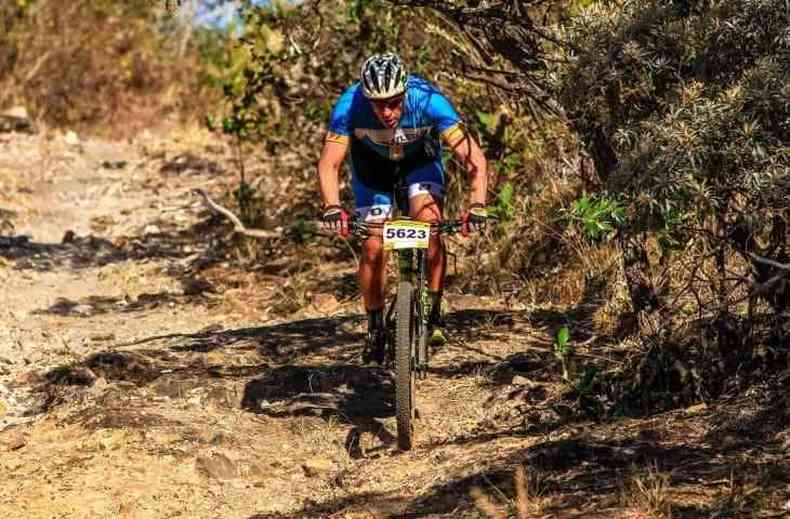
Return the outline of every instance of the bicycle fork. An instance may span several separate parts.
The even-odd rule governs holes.
[[[431,308],[431,302],[428,290],[428,284],[427,251],[420,249],[403,249],[398,252],[398,266],[401,279],[407,279],[411,281],[414,288],[413,299],[414,310],[413,327],[413,347],[412,354],[413,362],[412,367],[420,379],[424,379],[427,375],[428,361],[428,324]],[[394,298],[386,314],[385,320],[390,338],[388,344],[394,344],[394,318],[395,302]]]

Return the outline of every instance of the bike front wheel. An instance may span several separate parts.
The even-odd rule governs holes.
[[[414,363],[415,328],[414,323],[415,306],[413,285],[409,282],[405,281],[399,284],[396,302],[396,330],[395,353],[396,403],[396,414],[398,434],[398,445],[401,450],[411,450],[413,443],[413,436],[415,368]]]

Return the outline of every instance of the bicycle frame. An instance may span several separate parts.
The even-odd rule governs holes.
[[[400,280],[410,281],[415,288],[416,295],[415,300],[416,304],[415,313],[417,317],[415,335],[417,339],[417,347],[415,352],[414,367],[420,379],[427,375],[427,340],[428,320],[430,312],[430,300],[428,292],[427,274],[428,270],[427,259],[427,249],[402,249],[395,252],[397,256],[398,270]],[[404,196],[406,190],[405,179],[400,173],[400,168],[396,168],[397,179],[393,189],[393,202],[399,213],[408,215],[408,198]],[[389,333],[394,329],[395,321],[394,313],[396,301],[394,297],[390,302],[385,321]],[[408,217],[400,216],[394,219],[411,219]],[[387,343],[393,344],[394,340]]]

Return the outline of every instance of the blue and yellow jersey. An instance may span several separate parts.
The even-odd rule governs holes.
[[[446,97],[431,83],[419,76],[409,75],[402,115],[397,128],[386,128],[377,118],[359,82],[353,84],[341,95],[333,109],[328,128],[326,140],[332,142],[361,144],[384,159],[399,161],[421,154],[425,154],[426,149],[431,149],[436,160],[441,161],[441,148],[440,137],[452,143],[462,133],[460,117]],[[352,161],[354,153],[358,146],[352,146]]]

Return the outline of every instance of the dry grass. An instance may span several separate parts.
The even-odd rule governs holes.
[[[628,512],[628,517],[635,519],[669,519],[672,515],[672,505],[669,494],[670,488],[670,479],[668,474],[661,472],[656,464],[648,465],[646,472],[634,471],[625,487],[622,501]]]
[[[104,266],[98,273],[98,277],[109,290],[119,291],[130,300],[135,300],[142,294],[163,294],[167,293],[174,294],[180,292],[180,287],[175,279],[161,275],[163,269],[158,265],[142,264],[132,261],[123,261]]]
[[[514,516],[518,519],[531,519],[543,517],[547,507],[551,502],[551,498],[544,495],[543,485],[538,475],[532,472],[528,473],[524,467],[520,465],[514,470],[514,485],[515,497],[511,499],[500,489],[492,485],[492,491],[490,495],[479,487],[473,487],[469,492],[477,509],[491,519],[503,519]],[[506,504],[496,504],[494,496]]]
[[[137,1],[120,3],[79,1],[70,2],[66,8],[60,1],[42,0],[17,20],[3,42],[16,57],[4,65],[12,68],[0,71],[0,106],[23,104],[39,123],[90,131],[126,139],[141,130],[159,124],[163,118],[178,122],[204,108],[212,94],[196,85],[199,67],[196,52],[177,57],[156,31],[157,3]]]

